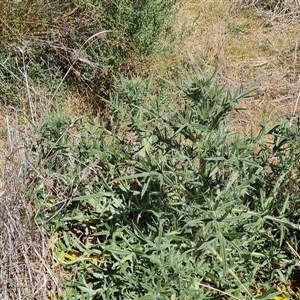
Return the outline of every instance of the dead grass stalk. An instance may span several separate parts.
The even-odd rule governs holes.
[[[47,244],[46,238],[43,230],[33,223],[30,218],[33,214],[32,204],[27,201],[25,196],[28,180],[26,176],[24,160],[24,149],[22,146],[20,133],[15,127],[11,126],[8,128],[9,158],[5,164],[3,174],[0,198],[0,298],[4,300],[9,299],[23,300],[30,299],[50,299],[50,294],[59,289],[59,283],[51,268],[53,262]]]

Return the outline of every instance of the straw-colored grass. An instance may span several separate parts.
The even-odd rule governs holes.
[[[0,209],[0,298],[4,300],[49,299],[52,293],[59,289],[59,282],[53,273],[52,257],[49,251],[49,246],[45,235],[42,229],[37,227],[32,216],[34,215],[33,210],[32,203],[28,203],[25,197],[25,193],[31,180],[25,174],[25,154],[21,139],[20,132],[14,127],[9,124],[7,141],[8,147],[7,152],[9,155],[3,167],[3,172],[1,180]]]
[[[227,1],[189,1],[183,5],[179,15],[179,22],[183,28],[187,28],[181,47],[183,55],[188,55],[193,63],[202,67],[204,71],[219,68],[222,82],[234,88],[239,85],[256,88],[253,98],[242,105],[246,110],[233,116],[237,128],[241,128],[248,133],[259,130],[260,119],[263,115],[270,121],[271,116],[280,117],[295,114],[298,110],[300,70],[299,66],[299,41],[300,25],[298,16],[300,11],[300,1],[271,1],[247,0]],[[288,12],[293,11],[293,16]]]

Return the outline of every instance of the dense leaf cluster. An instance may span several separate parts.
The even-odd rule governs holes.
[[[58,260],[72,276],[63,295],[77,299],[221,299],[230,295],[239,299],[251,299],[258,289],[266,291],[261,299],[267,299],[279,292],[272,292],[272,283],[285,282],[297,265],[288,245],[293,245],[297,251],[299,235],[299,166],[298,123],[289,128],[287,123],[278,124],[268,131],[264,125],[258,137],[240,137],[227,127],[228,114],[235,109],[239,101],[248,97],[250,93],[239,90],[232,94],[216,83],[214,76],[204,77],[198,74],[185,79],[179,87],[180,99],[174,104],[162,91],[153,96],[151,82],[135,77],[121,79],[116,86],[116,91],[108,102],[111,116],[110,129],[97,122],[80,119],[72,121],[59,111],[50,115],[39,130],[39,168],[48,182],[40,184],[40,188],[35,190],[39,221],[57,241],[55,247]],[[267,144],[263,139],[268,135],[271,142]]]

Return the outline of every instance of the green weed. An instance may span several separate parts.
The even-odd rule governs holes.
[[[57,262],[64,266],[66,274],[65,289],[60,298],[71,299],[225,299],[253,299],[259,290],[263,291],[259,299],[268,299],[282,292],[273,289],[274,284],[285,283],[298,266],[287,245],[287,240],[298,252],[299,220],[299,167],[298,122],[290,127],[284,122],[268,129],[263,124],[261,133],[256,137],[241,137],[227,128],[227,117],[230,112],[237,109],[238,102],[248,97],[250,93],[237,90],[233,95],[215,82],[215,76],[207,77],[197,74],[182,80],[178,87],[182,99],[175,104],[162,92],[153,96],[150,82],[144,82],[139,78],[123,79],[115,89],[120,93],[112,94],[107,104],[112,120],[110,129],[95,121],[86,121],[82,118],[72,121],[55,113],[47,118],[38,131],[36,170],[41,172],[36,178],[36,184],[30,197],[35,200],[38,207],[37,220],[55,241],[55,250]],[[263,142],[265,135],[273,136],[270,146]]]

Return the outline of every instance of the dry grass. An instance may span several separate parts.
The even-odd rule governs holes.
[[[298,102],[300,94],[299,86],[300,78],[299,57],[299,42],[300,24],[298,18],[300,10],[300,1],[260,1],[256,0],[218,1],[209,1],[188,1],[183,7],[179,16],[180,27],[187,28],[183,41],[182,56],[188,54],[192,62],[206,71],[210,71],[219,68],[222,82],[232,88],[241,85],[247,88],[252,86],[256,88],[253,98],[241,106],[247,110],[233,116],[236,128],[242,128],[246,133],[257,132],[260,127],[260,120],[263,115],[270,121],[272,116],[281,117],[298,113]],[[293,11],[293,16],[288,12]]]
[[[9,158],[5,163],[1,182],[0,209],[0,298],[4,300],[11,299],[25,300],[28,299],[49,299],[51,294],[59,288],[59,283],[55,277],[52,270],[52,257],[47,246],[47,241],[42,229],[37,227],[33,219],[29,219],[34,215],[32,205],[26,201],[25,194],[30,178],[25,177],[25,163],[24,150],[21,141],[20,132],[13,127],[9,126],[8,134]]]

